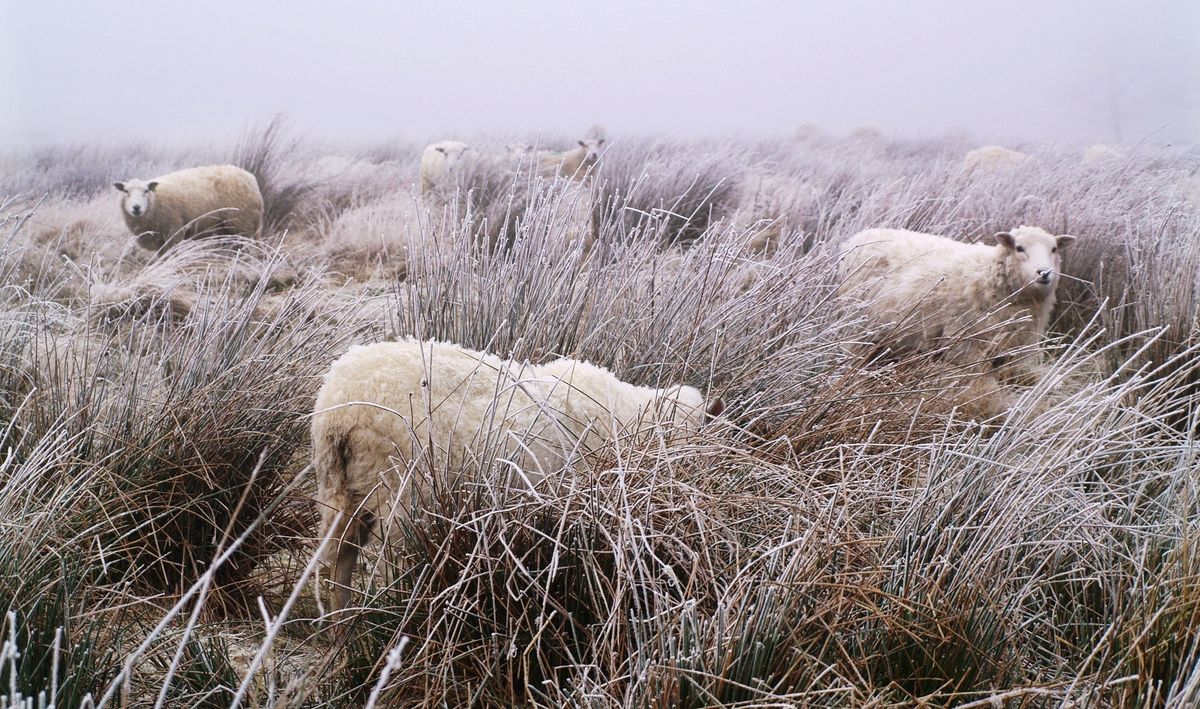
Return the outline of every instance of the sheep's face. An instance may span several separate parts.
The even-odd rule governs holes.
[[[461,159],[463,155],[470,147],[460,143],[447,143],[436,146],[435,149],[444,156],[445,164],[447,168],[451,167]]]
[[[123,211],[128,215],[135,218],[142,218],[146,216],[153,210],[158,182],[154,181],[146,182],[137,179],[124,182],[114,182],[114,187],[123,193],[121,204]]]
[[[600,154],[606,140],[602,139],[587,139],[578,141],[578,144],[585,154],[582,163],[582,167],[586,169],[594,166],[598,161]]]
[[[1005,250],[1009,271],[1009,284],[1015,292],[1019,291],[1038,298],[1052,294],[1056,288],[1060,277],[1062,251],[1074,243],[1076,237],[1068,235],[1055,236],[1037,227],[1022,226],[1009,232],[999,232],[995,237],[999,245]]]

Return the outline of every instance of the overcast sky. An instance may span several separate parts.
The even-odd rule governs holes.
[[[530,2],[339,2],[302,0],[108,3],[47,0],[0,0],[0,143],[142,139],[157,143],[233,141],[245,126],[283,111],[301,133],[337,141],[464,136],[479,132],[576,134],[599,122],[611,133],[669,133],[676,136],[789,134],[805,123],[837,134],[867,124],[892,134],[929,136],[960,128],[982,138],[1087,142],[1125,140],[1200,141],[1200,0],[991,0],[654,2],[650,0],[541,0]]]

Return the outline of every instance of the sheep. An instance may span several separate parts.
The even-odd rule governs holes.
[[[963,165],[966,170],[1005,168],[1019,166],[1033,160],[1030,156],[1022,152],[996,145],[991,145],[974,149],[968,152],[964,159]]]
[[[900,350],[930,350],[944,345],[942,338],[948,338],[951,358],[964,365],[983,363],[996,356],[1005,373],[1021,374],[1020,370],[1005,365],[1004,354],[1011,349],[1036,345],[1044,336],[1054,304],[1061,266],[1061,252],[1077,240],[1073,235],[1054,236],[1037,227],[1024,226],[995,234],[996,245],[962,243],[946,237],[898,229],[867,229],[848,239],[841,251],[839,296],[864,299],[867,323],[883,332],[882,343]]]
[[[250,172],[232,165],[212,165],[179,170],[148,181],[135,179],[114,183],[114,187],[122,193],[121,208],[126,225],[137,238],[138,245],[146,249],[164,251],[180,241],[196,237],[220,234],[232,234],[253,237],[261,233],[264,211],[263,199],[257,179]]]
[[[427,145],[422,154],[419,171],[420,175],[421,195],[426,196],[431,194],[453,174],[454,166],[460,161],[464,153],[471,148],[464,142],[446,140]]]
[[[798,126],[793,135],[793,139],[801,141],[814,141],[823,139],[825,134],[820,126],[811,122],[806,122]]]
[[[447,343],[408,339],[353,347],[331,366],[318,393],[311,428],[323,537],[331,540],[324,560],[331,566],[334,580],[333,609],[338,610],[348,606],[351,574],[361,546],[367,542],[377,523],[388,523],[373,536],[385,540],[392,519],[403,516],[429,487],[412,468],[428,465],[451,480],[501,463],[518,468],[531,484],[556,471],[576,465],[626,433],[686,433],[698,428],[705,415],[719,415],[724,406],[718,399],[706,409],[702,393],[688,385],[653,390],[624,383],[606,369],[581,361],[561,359],[535,367]]]
[[[871,125],[863,125],[852,130],[848,135],[849,139],[861,142],[875,143],[883,140],[883,132],[878,127]]]
[[[1082,157],[1082,161],[1086,164],[1105,163],[1124,159],[1125,155],[1120,149],[1104,144],[1097,144],[1091,146],[1085,150]]]
[[[591,172],[598,162],[601,151],[606,141],[599,127],[594,127],[583,140],[579,140],[577,148],[564,152],[554,152],[542,154],[538,162],[538,174],[544,177],[563,176],[575,181],[583,181]]]
[[[819,207],[821,193],[813,184],[803,179],[786,175],[763,174],[750,174],[737,184],[737,210],[732,223],[737,230],[750,235],[745,247],[748,253],[768,254],[778,247],[783,235],[802,227],[802,220],[815,214]]]

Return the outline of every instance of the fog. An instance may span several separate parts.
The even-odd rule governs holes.
[[[1119,0],[964,2],[652,2],[625,0],[590,3],[543,0],[515,3],[470,2],[372,3],[297,2],[105,3],[0,0],[0,141],[11,146],[36,142],[140,140],[156,143],[232,140],[246,127],[282,111],[303,134],[339,141],[451,137],[481,132],[576,134],[599,122],[611,133],[664,133],[677,136],[790,134],[807,123],[835,134],[872,125],[891,135],[920,136],[963,130],[984,139],[1114,142],[1200,140],[1200,3],[1195,0]]]

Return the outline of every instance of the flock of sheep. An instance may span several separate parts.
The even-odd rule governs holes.
[[[669,442],[695,433],[706,421],[722,415],[725,403],[685,384],[656,389],[625,384],[608,369],[566,358],[536,366],[441,342],[406,339],[353,348],[331,365],[317,396],[311,429],[327,561],[332,570],[334,610],[347,608],[358,550],[372,539],[385,539],[428,491],[427,470],[447,476],[499,466],[527,485],[591,459],[619,440],[651,436]],[[952,362],[978,366],[983,379],[1020,382],[1037,375],[1036,352],[1048,325],[1061,272],[1061,254],[1077,240],[1029,225],[996,234],[994,245],[969,244],[948,237],[896,229],[866,229],[840,244],[838,297],[864,314],[864,339],[888,356],[939,349]],[[186,169],[153,179],[118,182],[123,218],[141,247],[163,251],[183,240],[220,232],[254,236],[263,230],[263,198],[254,175],[237,167],[223,165]],[[510,146],[509,153],[532,162],[539,176],[584,182],[596,168],[605,140],[596,129],[566,153],[539,153],[526,146]],[[473,150],[463,142],[445,141],[428,145],[420,160],[420,191],[432,199]],[[1033,159],[1015,151],[993,146],[970,151],[963,165],[969,169],[992,169]],[[1093,148],[1087,159],[1105,159],[1110,154]]]

